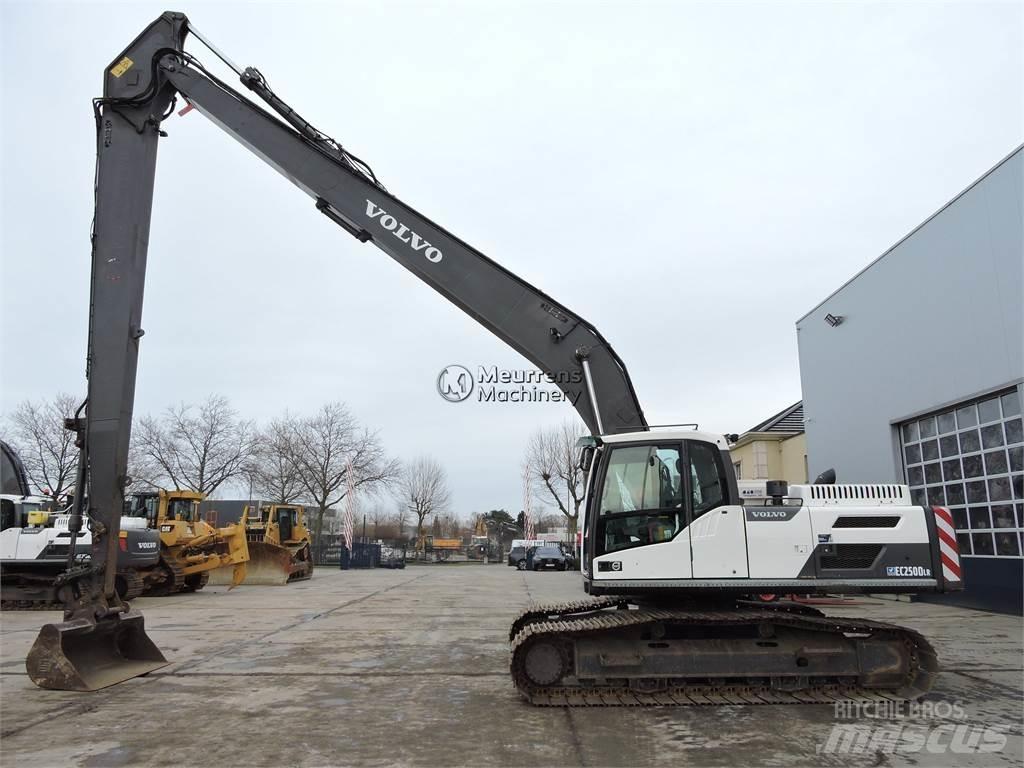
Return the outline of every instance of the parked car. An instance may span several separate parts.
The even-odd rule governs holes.
[[[526,564],[527,548],[523,546],[514,546],[509,552],[506,565],[515,567],[519,570],[525,570]]]
[[[529,569],[534,571],[555,569],[565,571],[568,566],[567,560],[560,547],[556,545],[533,547],[528,552],[525,561],[525,569]]]
[[[381,546],[379,567],[394,569],[405,569],[405,549],[388,546]]]

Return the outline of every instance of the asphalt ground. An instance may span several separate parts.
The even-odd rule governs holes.
[[[509,679],[507,633],[510,620],[531,603],[583,598],[578,573],[522,573],[502,565],[446,565],[350,572],[318,568],[312,580],[283,587],[208,587],[199,593],[137,600],[150,635],[172,663],[152,674],[94,693],[65,693],[35,689],[25,673],[24,658],[42,623],[61,619],[55,612],[4,612],[0,617],[0,764],[4,766],[391,766],[499,765],[504,766],[804,766],[1019,766],[1024,764],[1021,618],[932,604],[862,598],[857,605],[824,608],[827,612],[900,623],[923,632],[937,648],[944,670],[934,690],[917,706],[859,713],[828,705],[561,709],[534,708],[520,700]]]

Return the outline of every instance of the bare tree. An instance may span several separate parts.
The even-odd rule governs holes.
[[[385,506],[380,503],[376,503],[366,512],[366,516],[373,527],[373,538],[381,538],[381,529],[388,525],[390,516]]]
[[[250,471],[256,435],[251,421],[241,420],[226,398],[218,395],[212,395],[200,404],[182,404],[169,408],[159,417],[145,416],[138,422],[133,439],[133,467],[143,482],[150,485],[161,485],[167,481],[175,487],[211,494],[220,486],[231,479],[245,475]]]
[[[395,526],[397,529],[399,537],[404,537],[406,527],[408,524],[410,514],[406,505],[399,500],[395,510],[389,518],[389,523]]]
[[[254,488],[262,497],[279,504],[287,504],[294,503],[300,499],[304,490],[297,457],[297,420],[286,412],[283,416],[272,421],[259,433],[253,455],[252,470],[252,483]]]
[[[64,418],[73,415],[79,403],[73,396],[65,393],[59,393],[51,399],[34,402],[26,400],[18,404],[6,420],[10,434],[9,440],[21,458],[30,481],[42,494],[51,498],[55,504],[60,504],[63,496],[73,489],[78,462],[79,451],[75,444],[75,433],[64,429]]]
[[[347,495],[349,484],[348,471],[351,466],[353,487],[373,494],[389,486],[398,473],[399,463],[387,457],[377,434],[362,427],[342,402],[326,403],[314,416],[296,421],[293,431],[294,452],[298,474],[303,489],[316,508],[314,540],[319,543],[326,510],[342,501]]]
[[[464,526],[463,522],[457,515],[450,513],[440,513],[435,516],[435,522],[440,533],[436,535],[446,538],[462,538],[464,534]]]
[[[433,515],[447,511],[451,501],[451,494],[444,469],[436,460],[430,457],[420,457],[406,464],[398,480],[398,494],[401,504],[415,517],[417,525],[416,532],[417,540],[422,538],[425,521]]]
[[[534,433],[527,447],[526,462],[531,477],[545,499],[553,501],[566,519],[570,537],[575,537],[580,506],[583,500],[585,473],[579,468],[576,446],[577,439],[586,433],[577,423],[567,421],[554,428],[541,429]]]

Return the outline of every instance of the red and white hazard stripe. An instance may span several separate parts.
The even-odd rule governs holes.
[[[940,555],[944,578],[948,581],[962,581],[961,567],[958,547],[953,520],[949,510],[940,506],[932,507],[935,518],[939,542]]]

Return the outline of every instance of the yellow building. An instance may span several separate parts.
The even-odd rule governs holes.
[[[808,483],[807,451],[803,420],[803,402],[798,402],[740,435],[729,448],[738,480],[784,480],[791,484]]]

